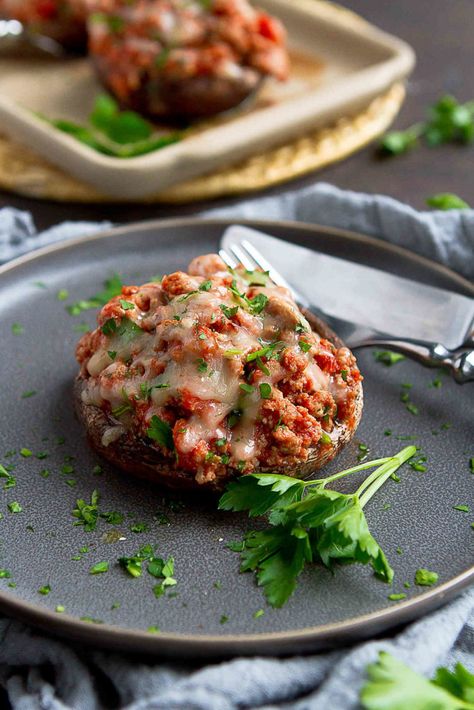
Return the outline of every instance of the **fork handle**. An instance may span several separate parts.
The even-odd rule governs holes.
[[[390,338],[369,337],[352,346],[353,349],[365,347],[386,347],[417,360],[425,366],[437,368],[444,367],[448,368],[457,383],[463,384],[474,380],[474,350],[462,348],[455,350],[449,350],[440,344],[429,345],[414,341],[390,339]]]

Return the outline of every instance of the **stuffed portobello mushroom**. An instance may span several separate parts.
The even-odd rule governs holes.
[[[236,107],[256,91],[266,77],[275,77],[283,82],[289,73],[285,30],[278,20],[252,7],[247,0],[103,0],[84,0],[91,15],[88,26],[90,55],[103,84],[123,106],[158,119],[182,119],[189,120],[208,117]]]
[[[19,21],[31,32],[49,37],[62,44],[65,48],[75,51],[85,51],[87,45],[86,24],[86,13],[81,0],[0,0],[0,17],[8,19],[15,19]]]
[[[122,470],[174,488],[195,488],[221,490],[231,478],[258,471],[304,476],[326,463],[354,434],[362,412],[362,379],[353,354],[318,320],[303,315],[287,291],[270,283],[265,272],[247,272],[242,266],[231,272],[216,254],[194,258],[187,273],[177,272],[163,277],[162,281],[123,287],[121,295],[111,299],[98,315],[98,329],[84,335],[76,348],[80,369],[75,385],[76,408],[94,449]]]

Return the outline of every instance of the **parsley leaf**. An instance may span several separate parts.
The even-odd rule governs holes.
[[[224,304],[220,304],[220,308],[224,314],[228,319],[230,319],[236,315],[238,311],[239,307],[240,306],[231,307],[227,306]]]
[[[104,290],[98,293],[85,300],[78,301],[66,307],[66,309],[70,315],[77,316],[83,311],[100,307],[104,305],[112,298],[121,294],[123,284],[120,276],[115,272],[111,277],[104,282]]]
[[[363,510],[367,502],[398,468],[416,454],[416,447],[410,445],[394,456],[361,464],[323,479],[306,482],[293,477],[270,474],[250,474],[231,481],[219,502],[219,509],[237,511],[247,510],[250,516],[269,515],[270,528],[263,530],[251,531],[245,537],[239,550],[241,557],[241,572],[254,571],[259,585],[263,587],[268,601],[272,606],[281,607],[294,591],[297,579],[305,564],[318,561],[332,569],[336,564],[369,563],[378,577],[389,584],[393,578],[393,572],[382,550],[370,532]],[[353,494],[345,494],[325,488],[330,481],[377,466]]]
[[[366,710],[399,710],[403,709],[418,710],[458,710],[462,708],[474,710],[474,703],[472,699],[472,689],[474,685],[474,676],[458,662],[453,673],[444,668],[439,668],[434,679],[430,681],[417,673],[400,661],[382,650],[376,663],[368,666],[367,671],[369,679],[361,691],[360,698],[362,707]]]
[[[173,434],[171,426],[157,415],[153,415],[147,433],[148,437],[159,444],[161,446],[172,451],[175,449],[174,445]]]
[[[426,200],[427,205],[439,210],[464,209],[470,209],[470,205],[458,196],[452,193],[441,193],[432,196]]]
[[[85,530],[88,532],[95,530],[99,514],[99,506],[98,506],[100,498],[98,491],[94,490],[91,495],[91,499],[90,503],[86,503],[86,501],[82,499],[76,499],[76,508],[72,511],[72,515],[77,519],[74,523],[75,526],[84,526]]]
[[[89,573],[89,574],[93,575],[100,574],[107,572],[109,569],[109,563],[105,561],[97,563],[90,568]]]

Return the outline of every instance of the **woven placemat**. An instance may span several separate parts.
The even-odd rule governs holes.
[[[235,166],[184,182],[139,202],[181,203],[232,195],[254,192],[308,173],[345,158],[371,141],[387,129],[398,112],[405,96],[403,84],[396,84],[389,91],[373,100],[368,107],[356,115],[339,119],[336,123],[313,132],[283,146],[253,157]],[[0,187],[24,196],[60,201],[83,202],[109,202],[114,201],[55,167],[26,147],[0,134]]]

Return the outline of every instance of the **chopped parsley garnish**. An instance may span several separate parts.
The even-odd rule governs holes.
[[[426,204],[436,209],[446,211],[454,209],[471,209],[470,205],[464,200],[457,195],[452,193],[441,193],[432,196],[426,199]]]
[[[56,297],[58,301],[64,301],[68,299],[69,295],[69,294],[68,290],[64,289],[61,289],[57,292]]]
[[[0,569],[0,579],[8,579],[12,577],[11,572],[5,569]]]
[[[253,618],[256,619],[261,618],[264,614],[265,613],[263,609],[259,609],[253,614]]]
[[[21,398],[24,399],[30,398],[31,397],[37,394],[37,391],[35,390],[27,390],[21,394]]]
[[[90,568],[89,573],[89,574],[93,575],[100,574],[107,572],[109,569],[109,563],[106,561],[101,562],[97,563]]]
[[[244,393],[249,394],[253,393],[255,389],[254,387],[250,385],[245,383],[241,383],[239,386],[239,387]]]
[[[367,673],[369,679],[361,690],[360,696],[361,706],[366,710],[427,710],[431,709],[446,710],[474,710],[472,690],[474,686],[474,674],[470,673],[460,662],[456,664],[453,671],[443,667],[437,669],[434,679],[429,680],[386,652],[381,651],[377,663],[368,666]]]
[[[322,445],[327,445],[332,444],[332,440],[329,434],[323,430],[321,432],[320,443],[324,444]]]
[[[209,291],[212,287],[212,281],[210,280],[206,280],[199,286],[199,290],[205,292]]]
[[[112,318],[108,319],[103,325],[101,329],[104,335],[109,336],[118,335],[126,343],[132,342],[134,338],[143,333],[142,329],[131,320],[129,318],[123,317],[118,325],[116,320]]]
[[[405,360],[405,356],[399,353],[391,351],[382,351],[376,350],[372,352],[376,361],[381,363],[387,366],[392,366],[398,362]]]
[[[23,334],[24,332],[24,328],[21,324],[17,323],[13,323],[11,327],[11,330],[12,334],[17,336]]]
[[[227,615],[223,614],[220,618],[220,624],[222,625],[228,622],[229,621],[229,617]]]
[[[388,478],[416,453],[415,446],[408,446],[395,456],[364,463],[324,479],[305,481],[287,476],[268,474],[249,474],[232,481],[219,502],[219,510],[248,511],[250,517],[268,514],[270,527],[247,533],[240,548],[242,572],[253,571],[270,604],[275,607],[282,607],[293,593],[298,578],[306,563],[319,561],[331,569],[338,563],[355,563],[370,564],[378,577],[389,584],[393,578],[393,572],[382,550],[369,531],[363,508]],[[331,481],[377,466],[353,494],[344,494],[326,487]]]
[[[62,605],[57,605],[55,609],[56,613],[64,613],[65,611],[65,607]]]
[[[266,295],[261,293],[250,299],[244,293],[240,293],[237,287],[237,282],[234,280],[228,289],[241,306],[251,314],[254,315],[258,315],[263,311],[269,300]]]
[[[109,356],[111,360],[115,360],[115,359],[117,355],[117,351],[114,351],[110,350],[112,351],[107,351],[107,353]]]
[[[26,448],[21,448],[20,451],[20,455],[24,458],[30,458],[32,455],[33,457],[33,453],[30,449]]]
[[[340,372],[341,378],[342,376],[343,381],[347,381],[348,373],[348,371],[346,370],[341,370]]]
[[[393,601],[399,601],[404,599],[407,597],[406,593],[393,593],[387,596],[388,600]]]
[[[8,503],[8,508],[11,513],[18,513],[22,512],[23,509],[21,505],[17,501],[13,501],[13,502]]]
[[[121,525],[124,521],[125,517],[122,513],[115,511],[110,511],[112,512],[100,513],[100,517],[108,523],[112,525]]]
[[[175,447],[174,446],[173,434],[171,426],[157,415],[153,415],[150,424],[150,426],[147,430],[147,436],[157,443],[161,446],[170,450],[173,451]]]
[[[133,412],[133,408],[129,401],[127,401],[121,405],[111,410],[114,417],[118,418],[124,414],[129,412]]]
[[[155,625],[152,625],[147,628],[147,632],[153,634],[161,633],[160,632],[160,628],[159,627]]]
[[[259,360],[260,358],[264,357],[268,360],[274,359],[278,360],[286,346],[286,343],[283,341],[276,341],[258,350],[248,354],[246,358],[246,362],[251,362],[255,360]]]
[[[200,358],[196,360],[196,363],[198,372],[203,373],[207,372],[208,368],[208,364],[207,363],[203,358]]]
[[[48,585],[45,585],[39,589],[38,588],[38,593],[42,595],[47,596],[51,591],[51,587],[48,583]]]
[[[130,532],[138,534],[148,532],[149,528],[149,526],[145,523],[135,523],[130,526]]]
[[[120,304],[123,310],[127,311],[128,310],[134,310],[136,306],[135,305],[135,304],[129,301],[123,300],[124,299],[119,299]]]
[[[77,499],[76,504],[77,507],[72,511],[72,515],[77,519],[74,523],[75,526],[84,526],[85,530],[88,532],[95,530],[99,514],[99,507],[98,507],[100,496],[97,490],[94,490],[91,495],[91,499],[90,503],[86,503],[86,501],[82,499]]]
[[[305,333],[308,332],[308,329],[304,323],[300,321],[295,327],[295,332],[299,334]]]
[[[220,308],[224,314],[228,319],[230,319],[236,315],[239,309],[239,306],[231,307],[227,306],[224,304],[220,304]]]
[[[243,351],[238,349],[229,349],[225,351],[224,351],[223,355],[227,358],[231,358],[235,356],[243,355]]]
[[[474,457],[471,457],[469,461],[469,468],[471,473],[474,473]]]
[[[272,395],[272,389],[270,384],[266,383],[261,383],[259,386],[260,395],[262,399],[270,399]]]
[[[110,299],[121,294],[123,284],[121,278],[118,274],[114,273],[111,277],[104,282],[104,290],[98,293],[86,300],[80,300],[66,307],[66,309],[70,315],[76,316],[80,315],[83,311],[100,307],[106,305]]]
[[[454,506],[454,510],[456,510],[462,512],[469,513],[470,511],[470,510],[469,506],[462,504]]]
[[[301,340],[299,340],[299,345],[301,349],[303,352],[307,352],[311,349],[312,345],[309,343],[305,341]]]
[[[415,584],[421,586],[432,586],[438,582],[439,576],[437,573],[424,568],[421,568],[416,571],[415,576]]]

